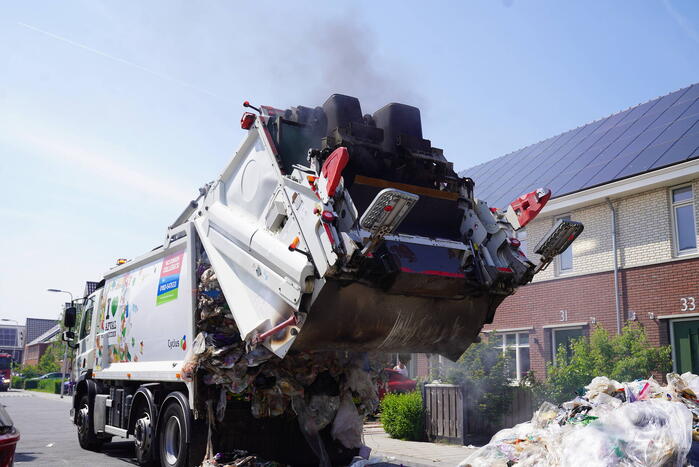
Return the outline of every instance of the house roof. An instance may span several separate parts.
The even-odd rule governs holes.
[[[45,332],[38,336],[26,345],[29,346],[39,343],[44,343],[53,341],[60,332],[60,325],[56,323],[56,325],[49,329]]]
[[[489,205],[503,208],[519,196],[541,187],[549,187],[554,198],[655,170],[699,157],[699,83],[697,83],[534,144],[461,172],[475,181],[475,194],[479,198],[487,201]]]
[[[26,331],[25,342],[31,342],[38,337],[56,325],[57,325],[58,321],[54,319],[48,319],[26,318]]]

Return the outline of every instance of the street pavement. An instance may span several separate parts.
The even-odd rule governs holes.
[[[5,406],[19,431],[21,437],[17,448],[15,461],[15,465],[48,466],[106,467],[136,465],[132,441],[119,441],[105,444],[100,453],[84,450],[78,445],[76,429],[69,418],[71,403],[71,397],[60,398],[56,395],[29,391],[11,390],[7,392],[0,392],[0,404]],[[376,456],[395,464],[414,467],[433,466],[456,466],[473,450],[463,446],[395,440],[388,437],[378,422],[364,426],[364,441],[372,450],[372,457]]]
[[[69,419],[69,412],[71,405],[71,397],[61,399],[56,395],[25,391],[11,390],[0,394],[0,403],[5,406],[20,434],[20,440],[16,452],[15,465],[48,466],[106,467],[135,465],[133,449],[133,442],[123,441],[106,444],[102,454],[84,450],[78,444],[76,429]]]
[[[364,425],[364,443],[372,449],[371,456],[381,458],[391,463],[409,467],[418,467],[437,466],[441,467],[456,466],[478,448],[440,443],[405,441],[390,438],[385,432],[379,423]]]

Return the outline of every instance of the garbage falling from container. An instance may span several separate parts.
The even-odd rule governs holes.
[[[197,270],[199,279],[198,294],[199,332],[194,340],[183,368],[183,379],[190,381],[197,377],[217,395],[212,403],[216,420],[220,422],[224,419],[228,399],[235,398],[249,401],[252,414],[255,418],[275,417],[291,411],[297,416],[301,430],[319,459],[329,462],[318,433],[330,426],[332,437],[346,448],[362,448],[362,430],[364,415],[375,413],[378,403],[376,379],[385,366],[382,361],[373,361],[365,354],[338,352],[317,352],[291,353],[281,360],[261,344],[249,349],[241,338],[233,316],[219,285],[214,270],[202,259]],[[245,465],[259,465],[248,459]],[[213,463],[215,459],[206,459],[212,465],[226,465]]]

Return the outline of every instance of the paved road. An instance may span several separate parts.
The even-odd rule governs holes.
[[[55,395],[24,391],[13,390],[4,393],[0,392],[0,404],[5,406],[21,434],[15,461],[17,466],[29,465],[33,466],[124,467],[135,464],[132,441],[121,441],[105,444],[101,453],[97,453],[81,449],[77,440],[76,429],[69,419],[70,398],[61,399]],[[403,441],[390,439],[378,424],[365,426],[364,435],[365,442],[372,448],[374,454],[393,462],[412,467],[436,467],[456,465],[474,450],[465,447]]]
[[[12,418],[21,435],[15,461],[17,466],[27,465],[36,466],[57,466],[104,467],[137,465],[133,459],[133,442],[123,441],[106,444],[101,454],[84,450],[78,444],[76,430],[69,418],[70,398],[61,399],[54,395],[12,390],[0,394],[0,403],[4,405]]]

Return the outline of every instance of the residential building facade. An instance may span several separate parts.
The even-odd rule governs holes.
[[[23,344],[24,350],[21,362],[24,364],[36,365],[46,349],[49,345],[49,341],[43,338],[47,333],[51,334],[58,324],[58,320],[50,319],[26,318],[26,331],[25,340]]]
[[[536,219],[517,234],[528,256],[536,262],[535,246],[559,218],[566,218],[584,223],[584,231],[568,250],[529,284],[504,301],[491,324],[485,326],[484,332],[494,338],[515,361],[512,377],[516,379],[530,370],[538,377],[544,377],[547,363],[555,363],[555,350],[575,337],[588,336],[594,326],[602,326],[613,334],[631,320],[643,325],[652,345],[671,345],[674,369],[699,373],[699,252],[697,245],[699,206],[699,85],[693,85],[538,143],[463,172],[476,181],[476,195],[502,209],[519,195],[545,185],[552,189],[552,198]],[[522,168],[508,179],[499,168],[509,166]]]
[[[11,354],[14,362],[18,364],[22,362],[23,353],[25,342],[25,326],[19,325],[0,325],[0,353]]]

